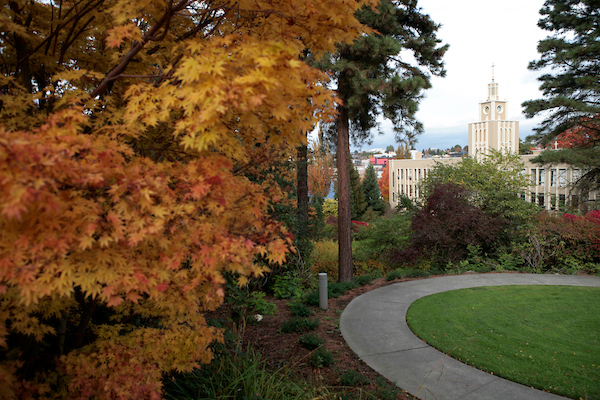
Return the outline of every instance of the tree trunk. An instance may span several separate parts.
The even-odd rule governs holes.
[[[298,220],[297,233],[298,237],[296,243],[301,257],[304,261],[309,255],[308,237],[309,225],[309,221],[308,208],[309,204],[308,187],[308,172],[307,168],[308,158],[308,145],[303,145],[298,147],[297,158],[297,215]]]
[[[337,129],[337,164],[338,186],[338,233],[339,255],[339,282],[352,281],[353,271],[351,239],[350,178],[350,160],[348,112],[345,106],[340,106],[339,111]]]

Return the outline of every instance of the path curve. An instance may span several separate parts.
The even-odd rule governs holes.
[[[344,339],[355,353],[373,369],[411,394],[421,399],[452,400],[510,400],[564,399],[563,397],[538,390],[503,379],[461,363],[428,345],[412,333],[406,322],[406,314],[410,305],[419,298],[436,293],[460,289],[485,286],[520,285],[559,285],[600,287],[600,277],[540,274],[492,273],[447,276],[397,283],[368,292],[351,301],[341,315],[340,328]]]

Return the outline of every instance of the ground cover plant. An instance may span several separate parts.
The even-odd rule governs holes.
[[[407,315],[407,321],[413,332],[428,343],[451,356],[477,368],[523,384],[573,398],[596,398],[600,393],[600,313],[596,305],[600,302],[600,288],[560,286],[499,286],[467,289],[440,293],[419,299],[410,308]]]
[[[165,383],[167,398],[213,398],[250,399],[283,398],[275,395],[272,389],[280,387],[290,393],[291,398],[296,398],[293,390],[298,387],[306,388],[312,399],[371,399],[414,400],[414,398],[367,366],[349,347],[340,334],[339,322],[342,311],[349,302],[358,295],[391,283],[383,279],[361,277],[354,280],[355,285],[335,298],[330,298],[328,310],[299,304],[297,299],[277,298],[271,293],[263,299],[274,305],[275,313],[256,320],[253,309],[246,307],[247,313],[244,318],[233,320],[229,315],[238,314],[236,305],[228,303],[210,315],[212,323],[220,327],[228,327],[224,345],[215,345],[215,361],[190,374],[176,374],[166,378]],[[282,332],[282,327],[295,318],[297,310],[310,310],[310,321],[318,320],[319,324],[310,332],[291,330],[287,333]],[[222,369],[231,379],[210,379],[211,373],[218,373]],[[261,386],[252,386],[253,379],[265,383]],[[271,380],[267,380],[264,370],[274,375]],[[286,379],[290,385],[282,385]]]
[[[215,361],[209,365],[186,374],[175,374],[165,380],[166,399],[173,400],[220,399],[239,399],[305,400],[315,399],[317,391],[308,386],[300,380],[292,379],[289,369],[281,368],[274,371],[267,369],[265,358],[248,347],[247,351],[237,351],[217,353]]]

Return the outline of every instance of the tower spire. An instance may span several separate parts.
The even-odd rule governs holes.
[[[491,67],[492,69],[492,82],[494,82],[494,69],[495,65],[493,62]]]

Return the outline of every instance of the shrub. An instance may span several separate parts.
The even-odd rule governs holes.
[[[304,304],[300,302],[294,302],[289,305],[290,310],[294,316],[299,317],[306,317],[311,316],[313,312]]]
[[[403,269],[397,269],[392,271],[391,271],[386,275],[386,279],[387,281],[391,281],[396,279],[400,279],[404,276],[405,272]]]
[[[329,216],[333,216],[337,218],[338,214],[338,204],[337,200],[331,199],[329,199],[325,198],[322,205],[322,210],[323,214],[326,218]]]
[[[350,281],[352,282],[337,282],[329,284],[328,285],[328,296],[329,298],[333,298],[338,297],[348,291],[358,286],[355,281]]]
[[[409,269],[404,276],[408,277],[409,278],[414,278],[427,277],[431,275],[429,272],[423,270],[413,269]]]
[[[480,246],[483,251],[487,253],[493,248],[496,235],[505,223],[502,218],[487,214],[478,207],[470,203],[471,192],[464,187],[449,183],[435,185],[423,208],[416,212],[412,220],[413,235],[410,247],[418,249],[424,248],[432,258],[436,266],[443,269],[449,263],[457,263],[468,255],[469,245]]]
[[[346,386],[357,386],[369,384],[369,380],[363,375],[353,369],[350,369],[345,371],[340,377],[340,381],[341,385]]]
[[[280,275],[274,278],[274,283],[272,289],[275,297],[280,299],[284,299],[294,297],[300,297],[302,294],[302,289],[300,286],[301,280],[298,276],[284,275]]]
[[[164,379],[165,398],[169,400],[216,399],[251,399],[292,400],[311,399],[316,398],[317,394],[309,385],[301,384],[286,370],[280,369],[275,371],[267,369],[265,361],[260,354],[249,348],[247,352],[223,352],[215,354],[215,358],[211,364],[205,365],[200,369],[196,369],[189,373],[173,375]]]
[[[256,291],[251,293],[248,302],[251,310],[259,314],[268,315],[273,315],[277,309],[275,304],[264,299],[266,294],[261,291]]]
[[[314,248],[312,255],[312,261],[313,265],[312,270],[315,273],[327,273],[329,280],[338,280],[338,269],[339,265],[338,258],[338,243],[332,240],[321,240],[323,241],[316,242]]]
[[[573,273],[580,272],[595,273],[600,262],[600,225],[597,218],[598,212],[594,211],[582,216],[567,214],[561,216],[551,215],[545,212],[537,215],[527,230],[527,242],[517,245],[516,251],[529,269],[535,272],[554,271]]]
[[[312,350],[316,349],[321,346],[325,343],[325,340],[322,338],[313,334],[307,334],[302,336],[301,336],[299,340],[303,347],[308,348],[306,349]]]
[[[312,353],[310,357],[310,360],[313,366],[317,367],[315,368],[327,367],[333,364],[335,360],[332,352],[327,350],[322,347],[320,347]]]
[[[280,327],[280,332],[284,333],[301,332],[305,332],[309,331],[314,330],[318,327],[319,323],[318,319],[311,320],[307,318],[301,318],[295,317],[284,322],[281,328]]]
[[[373,221],[366,227],[358,232],[356,238],[360,243],[364,243],[365,251],[370,259],[385,259],[391,250],[408,247],[411,233],[411,220],[409,216],[405,214],[393,214],[389,217],[382,217]]]
[[[309,306],[318,307],[320,302],[319,295],[320,294],[316,291],[312,291],[314,292],[307,293],[304,298],[304,304],[308,305]]]
[[[381,276],[382,275],[376,272],[370,272],[370,273],[356,277],[354,281],[357,285],[358,286],[362,286],[366,285],[370,283]]]

